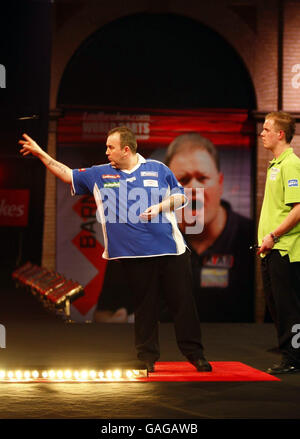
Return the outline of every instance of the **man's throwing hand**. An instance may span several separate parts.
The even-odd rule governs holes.
[[[20,153],[24,156],[28,155],[29,154],[33,154],[34,156],[38,156],[42,151],[42,150],[38,144],[30,137],[26,134],[23,134],[23,138],[26,140],[19,140],[18,144],[22,145],[22,150],[21,148]]]

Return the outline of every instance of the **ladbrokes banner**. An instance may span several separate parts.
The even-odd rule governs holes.
[[[152,157],[159,160],[163,160],[167,146],[178,135],[189,132],[197,132],[211,140],[219,150],[222,170],[225,176],[223,198],[229,202],[233,210],[250,219],[252,215],[251,192],[251,148],[255,143],[254,124],[249,121],[247,110],[223,110],[219,109],[197,110],[155,110],[106,108],[98,109],[83,109],[67,108],[58,125],[58,143],[57,154],[58,160],[73,168],[81,168],[108,162],[105,155],[107,131],[116,126],[127,125],[136,133],[138,144],[138,151],[146,158]],[[93,196],[71,197],[69,187],[58,180],[57,191],[57,271],[85,285],[85,296],[75,301],[72,307],[72,318],[77,321],[92,320],[99,296],[101,294],[108,261],[102,260],[103,238],[100,224],[96,220]]]

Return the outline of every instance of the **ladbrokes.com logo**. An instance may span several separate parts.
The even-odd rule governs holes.
[[[0,64],[0,88],[6,88],[6,69],[4,65]]]
[[[25,189],[17,189],[13,190],[7,189],[0,189],[0,226],[8,226],[21,227],[26,226],[28,222],[29,200],[29,190]]]
[[[18,204],[20,205],[14,204],[8,204],[7,200],[6,199],[2,199],[1,201],[0,199],[0,216],[8,217],[10,218],[19,217],[24,215],[24,208],[25,208],[24,204]]]

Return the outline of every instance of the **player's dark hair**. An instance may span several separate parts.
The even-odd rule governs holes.
[[[137,149],[137,144],[136,137],[134,133],[131,129],[126,126],[118,126],[120,127],[115,127],[108,132],[107,136],[109,136],[115,133],[119,133],[120,135],[120,140],[122,150],[125,146],[128,146],[133,153],[136,153]]]

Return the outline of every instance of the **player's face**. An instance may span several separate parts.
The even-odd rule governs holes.
[[[198,217],[199,222],[203,216],[203,197],[200,191],[195,190],[198,188],[204,188],[204,225],[209,224],[216,216],[220,207],[220,201],[223,190],[223,174],[218,171],[214,161],[208,152],[204,150],[192,150],[182,151],[175,155],[170,162],[169,166],[182,186],[186,188],[192,188],[192,191],[186,191],[189,198],[189,203],[185,209],[183,217],[187,219],[193,217]],[[187,221],[183,220],[182,227],[188,225]]]
[[[268,149],[272,151],[277,145],[279,140],[280,132],[280,130],[276,129],[275,124],[273,119],[266,119],[263,126],[263,129],[260,135],[261,135],[263,143],[264,148]]]
[[[119,168],[122,164],[124,160],[126,154],[125,150],[121,148],[120,135],[120,133],[116,132],[109,136],[108,136],[106,144],[107,149],[106,150],[106,154],[110,163],[113,167]]]

